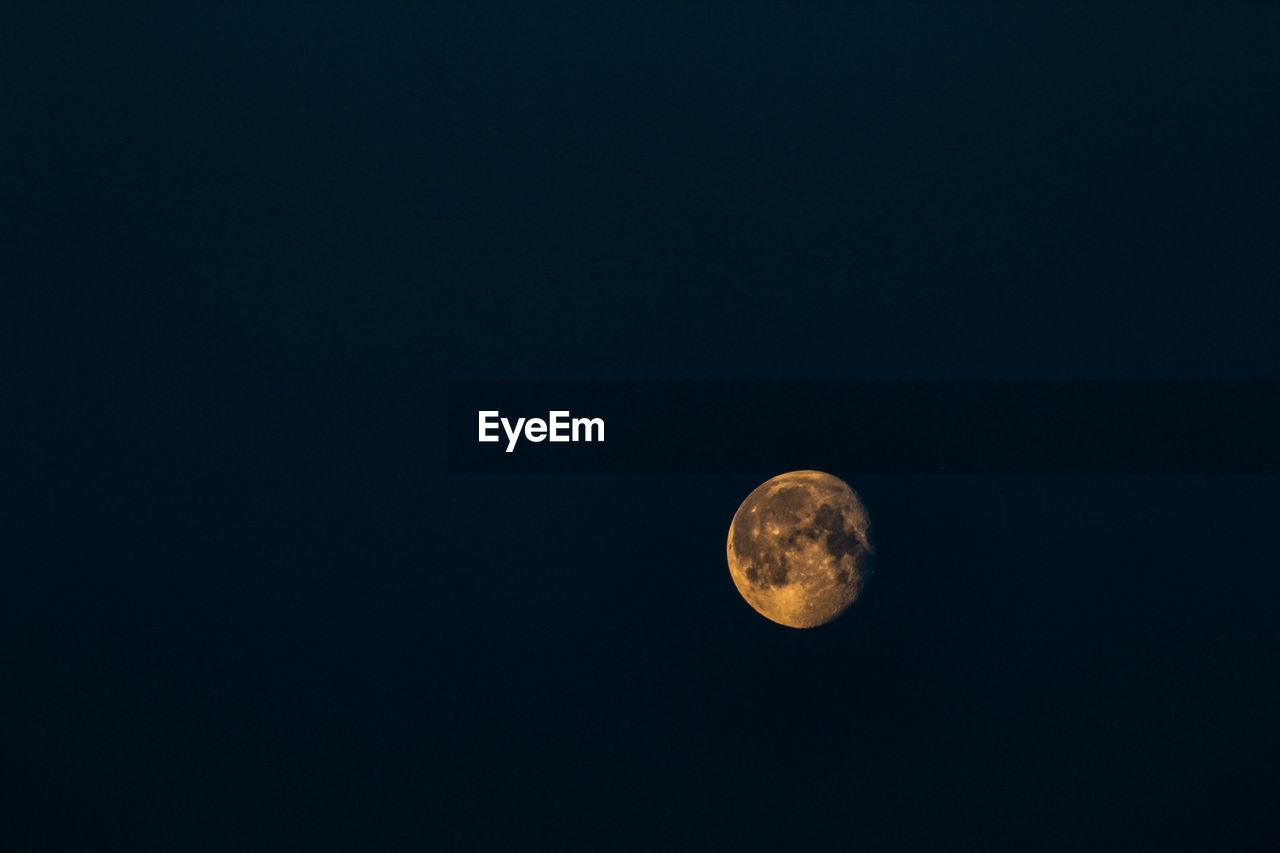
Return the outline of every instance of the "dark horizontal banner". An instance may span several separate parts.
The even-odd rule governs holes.
[[[766,474],[809,467],[841,474],[1280,474],[1280,382],[1052,381],[454,381],[449,383],[448,465],[450,473],[627,474]]]

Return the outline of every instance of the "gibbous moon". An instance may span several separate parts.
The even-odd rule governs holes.
[[[756,488],[740,505],[728,530],[727,557],[731,576],[739,592],[756,611],[776,623],[797,628],[815,627],[834,620],[857,599],[872,568],[874,549],[870,517],[856,493],[842,480],[820,471],[800,470],[776,476]]]

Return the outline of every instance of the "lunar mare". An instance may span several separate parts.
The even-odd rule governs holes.
[[[856,493],[844,481],[824,472],[804,470],[778,475],[756,488],[740,505],[730,526],[726,550],[732,581],[747,602],[764,617],[783,625],[799,628],[815,627],[835,619],[857,599],[872,569],[874,550],[870,517]]]

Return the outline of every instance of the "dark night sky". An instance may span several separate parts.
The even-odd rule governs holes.
[[[140,3],[113,10],[50,2],[7,11],[0,33],[2,200],[0,491],[0,848],[13,850],[788,849],[1272,849],[1280,840],[1280,593],[1275,536],[1280,484],[1268,477],[868,476],[844,470],[877,521],[881,560],[863,599],[837,623],[804,633],[766,623],[736,595],[724,563],[724,532],[757,477],[446,476],[443,457],[447,378],[1280,378],[1280,8],[1265,3],[1108,5],[570,2]]]

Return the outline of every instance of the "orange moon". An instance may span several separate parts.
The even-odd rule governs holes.
[[[777,623],[794,628],[807,628],[826,624],[839,616],[858,598],[872,570],[875,549],[870,518],[857,493],[843,481],[822,471],[801,470],[775,476],[755,489],[740,505],[730,526],[726,550],[731,577],[740,594],[760,614]]]

